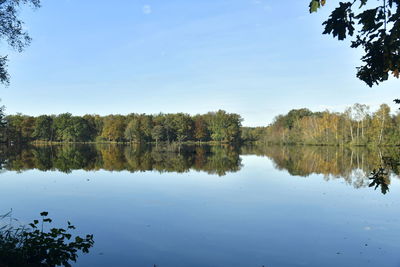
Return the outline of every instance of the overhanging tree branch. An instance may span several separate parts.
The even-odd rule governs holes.
[[[330,34],[339,40],[343,40],[349,37],[354,37],[351,43],[351,48],[356,48],[361,47],[364,51],[364,55],[360,58],[364,64],[357,68],[357,77],[371,87],[387,80],[390,74],[399,79],[400,75],[400,0],[383,0],[381,5],[372,6],[372,4],[367,6],[368,0],[355,0],[352,2],[339,2],[339,7],[335,8],[329,17],[323,24],[325,28],[323,34]],[[326,0],[311,0],[309,7],[311,13],[315,12],[321,7],[325,5]],[[354,36],[356,23],[360,28]],[[359,3],[358,8],[355,4]]]
[[[31,41],[31,39],[27,32],[23,29],[24,22],[20,19],[18,17],[21,6],[26,4],[31,6],[33,8],[40,8],[40,0],[0,0],[0,40],[5,40],[9,46],[11,48],[19,52],[23,51],[25,47],[29,45]],[[0,83],[7,85],[9,84],[9,75],[7,71],[7,56],[0,56]]]

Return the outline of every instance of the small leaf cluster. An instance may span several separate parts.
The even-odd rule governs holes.
[[[400,78],[400,0],[379,0],[377,4],[368,4],[368,0],[355,0],[351,2],[340,2],[338,7],[334,9],[329,17],[323,24],[325,28],[323,34],[330,34],[339,40],[344,40],[349,36],[354,37],[351,44],[352,49],[360,47],[364,50],[364,54],[361,59],[364,64],[357,68],[357,77],[371,87],[387,80],[390,73],[396,78]],[[310,12],[316,12],[321,6],[325,5],[325,1],[321,0],[312,0],[310,4]],[[357,24],[359,29],[356,31]]]
[[[56,266],[71,266],[70,262],[76,262],[78,257],[78,252],[89,253],[90,248],[94,245],[93,235],[87,235],[83,238],[78,236],[74,238],[70,232],[76,228],[69,221],[66,228],[52,228],[48,231],[43,230],[45,224],[49,224],[53,221],[48,217],[48,212],[41,212],[41,220],[35,220],[27,226],[21,226],[14,228],[11,223],[0,228],[0,265],[3,266],[49,267]],[[11,214],[6,214],[3,218],[7,216],[11,218]]]
[[[389,186],[390,180],[388,176],[389,174],[387,170],[384,169],[386,168],[380,167],[378,169],[374,169],[371,173],[371,176],[368,178],[373,181],[369,184],[369,187],[374,187],[375,191],[379,186],[381,189],[382,194],[386,194],[389,190]]]

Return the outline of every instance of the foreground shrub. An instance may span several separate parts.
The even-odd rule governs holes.
[[[0,267],[42,267],[65,266],[71,266],[70,262],[76,262],[79,252],[85,253],[89,253],[89,249],[94,245],[93,235],[88,235],[84,238],[77,236],[73,238],[71,231],[76,228],[69,221],[66,228],[52,228],[48,231],[44,231],[44,225],[52,222],[47,212],[41,212],[41,220],[35,220],[26,226],[20,226],[14,227],[12,222],[16,221],[10,212],[0,217],[1,221],[10,220],[0,228]]]

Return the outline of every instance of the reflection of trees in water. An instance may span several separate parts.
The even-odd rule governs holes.
[[[178,148],[173,146],[159,146],[155,147],[134,145],[130,146],[104,144],[102,145],[71,145],[49,146],[37,146],[25,148],[12,147],[1,150],[0,157],[2,168],[7,170],[22,171],[32,169],[36,169],[44,171],[51,170],[57,170],[68,173],[74,170],[82,169],[87,170],[98,170],[102,169],[112,171],[118,171],[127,170],[131,172],[154,170],[160,172],[177,172],[182,173],[191,170],[204,171],[210,174],[224,175],[228,172],[235,172],[241,169],[241,163],[238,149],[231,146],[183,146]]]
[[[273,161],[275,168],[288,171],[290,175],[306,177],[312,174],[323,174],[325,180],[329,180],[343,178],[349,184],[357,188],[369,186],[371,182],[369,178],[374,170],[381,166],[389,172],[387,176],[391,174],[399,175],[399,170],[400,152],[398,148],[389,147],[379,148],[373,148],[359,147],[351,148],[331,146],[246,146],[241,149],[243,154],[253,154],[267,156]],[[388,178],[384,181],[387,186],[390,182],[390,179]]]
[[[372,171],[381,167],[389,171],[385,183],[376,183],[380,186],[390,184],[390,178],[392,174],[398,175],[400,171],[399,167],[400,157],[399,149],[393,148],[368,148],[362,147],[352,148],[324,146],[244,146],[240,148],[229,146],[183,146],[179,148],[174,146],[144,146],[134,145],[128,146],[120,145],[105,144],[101,145],[75,145],[43,146],[24,148],[11,147],[6,149],[0,147],[0,163],[3,169],[7,170],[22,171],[32,169],[36,169],[44,171],[51,170],[57,170],[68,173],[75,169],[119,171],[126,170],[132,172],[144,171],[173,172],[183,173],[192,170],[201,171],[222,176],[229,172],[239,171],[242,167],[239,152],[245,155],[249,154],[269,157],[273,162],[276,169],[288,171],[291,175],[304,177],[314,174],[322,174],[326,180],[342,178],[349,184],[357,188],[369,186],[372,181],[368,178],[373,176]]]
[[[10,148],[5,151],[5,162],[3,166],[5,169],[10,170],[22,171],[32,169],[36,169],[44,171],[51,170],[59,170],[68,173],[76,169],[93,169],[96,164],[96,156],[97,154],[93,147],[88,146],[84,149],[79,146],[41,146],[43,147],[32,148]]]

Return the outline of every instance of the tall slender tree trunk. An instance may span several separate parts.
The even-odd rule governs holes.
[[[364,141],[364,119],[362,119],[361,122],[361,132],[362,138]]]
[[[378,144],[382,144],[381,143],[383,137],[383,133],[385,118],[383,115],[381,126],[378,142]]]
[[[354,140],[353,129],[351,124],[351,120],[350,122],[350,127],[351,139],[352,143]]]

